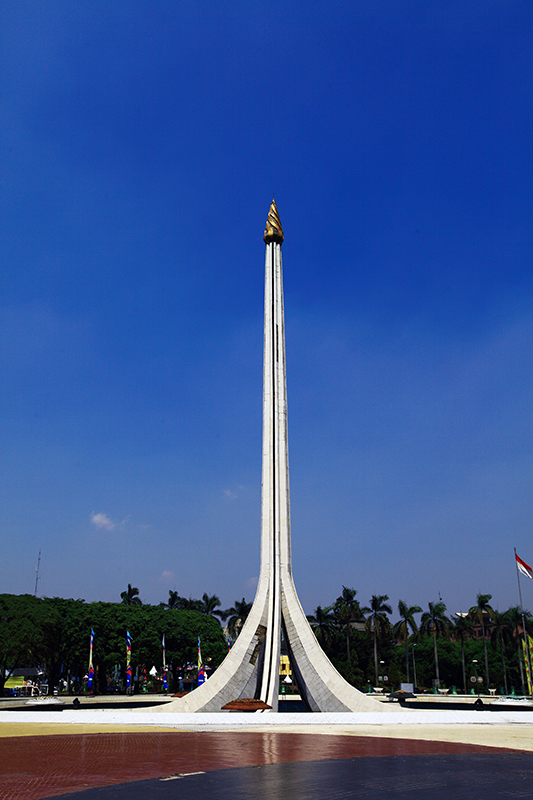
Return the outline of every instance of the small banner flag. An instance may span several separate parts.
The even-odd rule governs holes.
[[[230,651],[231,647],[231,645],[229,635],[227,637],[228,652]]]
[[[532,677],[530,674],[529,663],[530,659],[528,659],[526,649],[526,645],[524,639],[522,639],[522,645],[525,663],[526,673],[528,685],[529,692],[530,696],[533,692],[532,681]],[[533,639],[528,634],[528,644],[529,648],[530,658],[533,658]]]
[[[94,631],[91,627],[90,646],[89,660],[88,679],[87,688],[91,690],[93,689],[94,674],[93,661],[93,651],[94,635]]]
[[[162,642],[163,654],[163,690],[168,690],[167,675],[166,663],[165,640],[165,634],[163,634]]]
[[[517,568],[519,572],[531,579],[533,579],[533,569],[515,553],[516,563]]]
[[[126,686],[127,690],[131,689],[132,685],[132,679],[131,656],[131,637],[128,630],[127,633],[127,647],[126,670]]]
[[[200,640],[200,636],[198,636],[198,687],[205,682],[205,674],[202,662],[201,649]]]

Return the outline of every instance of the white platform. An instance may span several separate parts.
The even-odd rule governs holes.
[[[455,725],[459,724],[494,725],[533,725],[533,711],[416,711],[406,710],[402,713],[383,712],[379,713],[366,712],[360,713],[345,712],[341,713],[262,713],[258,714],[248,713],[156,713],[107,709],[91,711],[85,710],[0,712],[0,724],[17,723],[76,724],[80,725],[166,727],[170,729],[215,731],[240,729],[275,728],[279,730],[297,727],[303,732],[316,726],[328,726],[334,730],[336,726],[350,726],[369,725],[376,726],[395,725]]]

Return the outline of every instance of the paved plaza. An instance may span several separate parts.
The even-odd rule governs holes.
[[[531,797],[533,782],[533,712],[422,711],[390,714],[172,714],[163,712],[66,710],[58,711],[0,711],[0,800],[42,800],[56,796],[75,797],[79,800],[146,800],[150,798],[185,800],[207,793],[214,800],[234,798],[382,798],[467,798]]]

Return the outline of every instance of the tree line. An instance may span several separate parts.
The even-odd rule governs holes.
[[[243,598],[235,601],[234,605],[228,609],[222,611],[220,598],[216,595],[211,595],[204,593],[201,599],[181,597],[176,590],[169,590],[169,597],[167,602],[163,602],[158,605],[169,609],[180,610],[196,611],[206,615],[211,615],[226,623],[227,634],[231,642],[234,642],[252,606],[252,602],[248,602]],[[126,605],[143,605],[139,595],[139,589],[128,584],[127,590],[121,593],[121,602]]]
[[[94,630],[93,663],[95,674],[95,690],[104,694],[111,682],[124,679],[126,655],[126,631],[130,633],[132,644],[131,666],[134,674],[137,670],[148,671],[154,666],[160,672],[163,664],[162,640],[164,635],[170,690],[177,690],[180,677],[189,665],[197,663],[197,642],[200,635],[203,662],[214,670],[226,656],[228,646],[221,626],[213,614],[197,606],[188,608],[162,603],[156,606],[141,603],[134,587],[129,586],[119,603],[96,602],[88,603],[80,599],[40,598],[29,595],[0,594],[0,696],[4,694],[5,679],[17,668],[38,668],[44,673],[49,687],[56,687],[62,679],[72,692],[80,689],[88,669],[91,630]]]
[[[163,669],[162,639],[164,635],[169,688],[177,691],[180,675],[197,660],[197,640],[201,637],[202,659],[214,670],[227,654],[228,644],[236,639],[253,604],[243,598],[224,611],[217,596],[204,593],[201,599],[185,598],[170,590],[167,601],[156,605],[142,604],[138,589],[129,583],[118,604],[58,598],[39,598],[29,595],[0,595],[0,696],[3,692],[5,679],[15,668],[38,667],[45,673],[49,687],[57,686],[62,678],[73,691],[80,687],[88,666],[90,631],[94,630],[93,662],[97,692],[104,693],[109,683],[125,677],[126,630],[132,637],[132,669]],[[464,616],[447,617],[445,604],[440,599],[425,610],[402,600],[398,603],[399,620],[395,624],[389,619],[393,612],[387,595],[372,595],[368,607],[359,603],[356,590],[344,586],[339,597],[329,606],[319,606],[308,619],[321,647],[341,674],[352,684],[364,690],[384,683],[390,688],[411,682],[429,690],[435,685],[467,690],[481,680],[485,692],[490,686],[508,693],[513,689],[526,694],[525,666],[521,642],[523,612],[518,606],[501,613],[490,605],[491,594],[478,594],[476,602]],[[527,631],[533,634],[533,618],[528,611],[523,613]],[[220,624],[226,621],[226,636]]]
[[[373,595],[368,606],[362,606],[356,598],[357,590],[343,586],[342,594],[328,607],[319,606],[308,619],[322,648],[339,671],[349,682],[362,688],[385,683],[392,687],[404,682],[415,682],[420,688],[455,687],[465,693],[471,688],[495,689],[507,694],[512,691],[527,694],[526,668],[522,646],[524,624],[528,633],[533,636],[533,619],[531,614],[517,606],[500,613],[491,605],[492,595],[479,593],[473,606],[464,615],[449,617],[443,600],[428,603],[428,611],[400,599],[398,606],[399,620],[394,624],[389,620],[393,611],[387,595]]]

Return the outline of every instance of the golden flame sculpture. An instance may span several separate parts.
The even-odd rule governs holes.
[[[278,211],[276,205],[275,200],[273,199],[268,213],[264,235],[264,242],[268,243],[273,241],[281,244],[284,240],[284,236]]]

